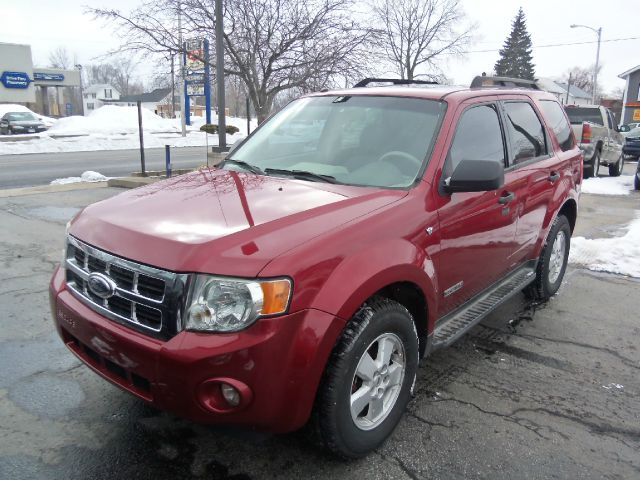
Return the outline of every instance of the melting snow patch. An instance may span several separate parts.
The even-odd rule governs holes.
[[[582,193],[590,194],[609,195],[629,195],[633,188],[634,175],[623,175],[618,177],[604,177],[592,178],[584,180],[582,184]]]
[[[74,183],[85,182],[101,182],[109,180],[107,177],[97,172],[93,171],[86,171],[79,177],[70,177],[62,178],[51,181],[51,185],[61,185]]]
[[[624,386],[620,384],[615,383],[611,383],[607,385],[603,385],[602,388],[609,390],[615,389],[620,390],[624,388]]]
[[[593,239],[587,239],[583,237],[574,237],[571,242],[569,261],[574,264],[581,265],[591,270],[620,274],[640,278],[640,217],[630,223],[625,229],[626,233],[620,237]]]

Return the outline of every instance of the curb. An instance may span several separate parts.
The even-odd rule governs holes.
[[[32,195],[52,193],[79,190],[84,190],[100,188],[105,188],[109,186],[107,181],[102,182],[81,182],[63,185],[46,185],[31,187],[26,187],[6,189],[0,189],[0,198],[5,198]]]
[[[132,176],[130,177],[125,177],[115,178],[109,179],[107,183],[109,187],[130,188],[135,188],[153,183],[157,181],[165,179],[165,177],[156,176],[152,177],[140,177]]]

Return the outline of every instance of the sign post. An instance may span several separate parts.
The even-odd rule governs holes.
[[[209,42],[205,39],[193,39],[184,43],[184,50],[183,61],[185,73],[185,89],[184,93],[186,109],[186,123],[191,126],[190,115],[190,97],[205,96],[206,122],[211,124],[211,103],[210,80],[209,49]]]
[[[142,176],[146,176],[145,162],[144,143],[143,135],[142,116],[141,100],[138,100],[137,103],[138,120],[139,132],[140,154],[141,164],[141,170]]]

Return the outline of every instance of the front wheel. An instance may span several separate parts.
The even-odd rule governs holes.
[[[558,215],[555,220],[550,230],[538,262],[535,281],[525,290],[525,294],[530,298],[544,301],[548,299],[556,293],[560,286],[566,270],[569,255],[571,231],[568,219],[563,215]]]
[[[315,406],[316,427],[321,440],[330,451],[344,458],[357,458],[362,457],[382,444],[397,426],[410,399],[416,376],[419,357],[417,332],[411,315],[405,307],[394,301],[380,297],[374,297],[365,304],[348,323],[335,347],[326,369]]]

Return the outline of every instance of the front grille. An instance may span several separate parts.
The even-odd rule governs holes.
[[[180,328],[179,322],[182,299],[187,276],[136,263],[97,249],[69,236],[67,244],[66,259],[66,279],[68,288],[88,306],[111,319],[145,332],[161,337],[172,337]],[[112,281],[111,291],[107,293],[91,290],[88,280],[92,273]]]

